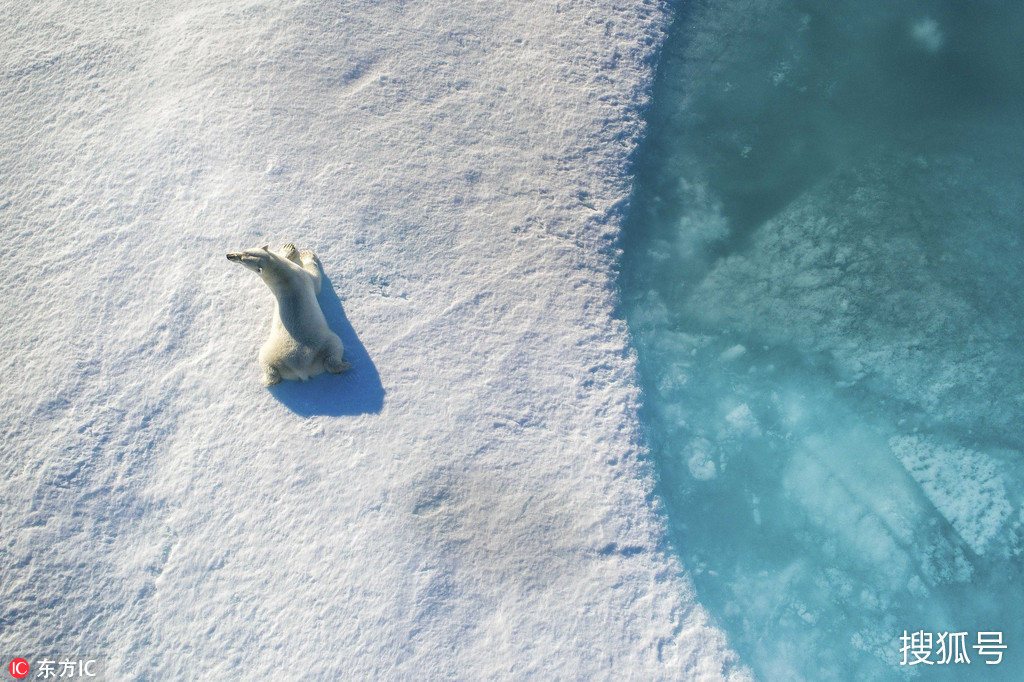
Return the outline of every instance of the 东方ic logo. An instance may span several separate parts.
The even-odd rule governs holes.
[[[28,661],[23,658],[15,658],[10,661],[8,668],[10,673],[14,678],[19,679],[25,678],[30,673],[30,667]]]

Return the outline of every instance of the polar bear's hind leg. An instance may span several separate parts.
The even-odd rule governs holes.
[[[332,374],[340,374],[351,368],[351,363],[339,359],[335,356],[330,356],[325,362],[325,369]]]
[[[272,386],[282,382],[282,377],[280,371],[272,365],[263,365],[264,375],[263,382],[265,386]]]
[[[325,351],[324,362],[324,369],[333,374],[341,374],[350,368],[351,364],[343,360],[343,350],[339,344],[334,344]]]

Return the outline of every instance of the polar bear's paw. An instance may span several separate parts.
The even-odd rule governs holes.
[[[340,356],[330,356],[326,358],[324,365],[325,369],[332,374],[340,374],[351,368],[351,363],[342,360]]]
[[[264,386],[272,386],[281,383],[282,377],[279,371],[274,366],[264,366],[264,375],[263,382]]]
[[[298,250],[291,242],[283,246],[280,253],[281,256],[297,264],[300,263]]]

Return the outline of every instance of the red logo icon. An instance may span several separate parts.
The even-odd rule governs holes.
[[[14,678],[21,679],[26,677],[30,671],[30,667],[28,661],[22,658],[14,658],[9,665],[9,672]]]

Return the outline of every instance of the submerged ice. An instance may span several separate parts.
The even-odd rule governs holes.
[[[903,632],[933,632],[937,662],[939,633],[967,632],[971,663],[929,666],[929,679],[1011,679],[1020,667],[1021,646],[1024,449],[1024,301],[1021,160],[1024,61],[1015,38],[1024,10],[1009,1],[973,6],[950,2],[874,3],[768,0],[682,7],[663,52],[646,147],[637,163],[637,189],[623,244],[622,301],[640,356],[649,434],[675,544],[695,579],[700,597],[726,628],[740,655],[765,679],[897,679],[921,669],[901,664]],[[979,632],[1000,631],[1007,648],[1000,664],[990,667],[974,647]]]

